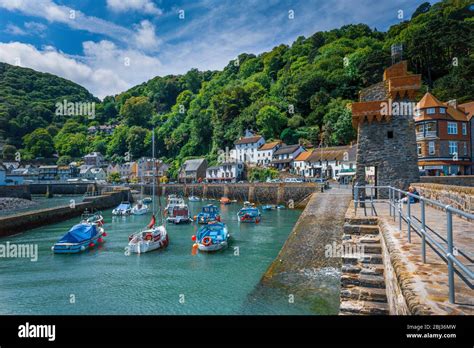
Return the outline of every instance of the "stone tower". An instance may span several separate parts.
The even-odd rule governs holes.
[[[410,183],[419,181],[419,175],[417,149],[415,132],[414,115],[416,103],[415,96],[421,85],[421,76],[408,73],[406,60],[394,64],[385,70],[382,81],[359,92],[359,102],[352,103],[352,119],[353,125],[358,131],[357,168],[355,182],[360,185],[371,184],[382,186],[392,186],[407,189]],[[389,195],[385,190],[379,192],[379,197]]]

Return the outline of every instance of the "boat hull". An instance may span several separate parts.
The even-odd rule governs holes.
[[[94,249],[95,245],[99,244],[98,239],[102,237],[104,230],[100,229],[99,233],[91,239],[84,241],[80,243],[57,243],[53,245],[52,250],[55,254],[70,254],[79,253],[89,249]],[[90,247],[90,242],[94,243],[94,247]]]
[[[212,244],[207,246],[201,243],[198,243],[198,249],[199,251],[208,252],[212,252],[222,250],[228,247],[228,243],[227,241],[223,241],[223,242],[216,244]]]

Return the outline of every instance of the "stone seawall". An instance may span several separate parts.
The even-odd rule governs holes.
[[[432,200],[438,201],[444,204],[449,205],[457,209],[470,213],[474,213],[474,187],[462,186],[448,186],[443,184],[425,183],[416,183],[415,186],[422,196]]]
[[[83,194],[88,191],[88,187],[95,186],[95,183],[53,183],[49,184],[43,183],[28,184],[31,194],[46,194],[48,191],[53,194]]]
[[[0,197],[9,197],[26,199],[31,200],[31,195],[29,185],[8,185],[4,186],[0,186]]]
[[[186,184],[161,185],[155,189],[157,194],[164,195],[175,194],[187,197],[193,195],[201,197],[218,199],[225,196],[232,200],[243,201],[249,201],[257,203],[270,203],[274,204],[281,203],[288,203],[291,199],[296,203],[308,198],[314,191],[321,191],[321,185],[314,183],[245,183],[243,184]],[[151,195],[151,185],[144,185],[144,194]],[[141,185],[131,185],[131,189],[140,190]]]
[[[420,176],[420,183],[426,183],[446,185],[463,186],[474,187],[474,175],[467,175],[463,176]]]
[[[22,213],[17,215],[4,217],[0,218],[0,237],[4,237],[12,235],[34,228],[66,220],[75,217],[80,216],[86,209],[90,211],[94,209],[98,210],[111,208],[119,204],[122,200],[127,199],[128,194],[127,191],[119,191],[104,194],[100,196],[88,197],[81,203],[77,203],[74,208],[67,206],[36,210],[34,211]]]

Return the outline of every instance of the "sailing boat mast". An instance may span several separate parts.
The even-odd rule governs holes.
[[[155,171],[156,167],[155,160],[155,148],[154,127],[152,130],[152,163],[153,169],[152,173],[153,173],[152,193],[152,199],[153,211],[153,215],[155,215],[155,185],[156,175]]]

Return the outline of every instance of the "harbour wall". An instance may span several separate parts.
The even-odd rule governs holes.
[[[3,185],[5,186],[0,186],[0,197],[9,197],[26,199],[31,200],[31,195],[29,185]]]
[[[97,192],[97,187],[95,183],[34,183],[28,185],[31,194],[45,194],[48,192],[52,194],[72,194],[70,195],[79,194],[85,194],[88,190],[95,189]]]
[[[247,183],[239,184],[175,184],[159,185],[156,189],[157,194],[164,196],[174,194],[186,197],[192,195],[204,198],[208,198],[219,199],[225,196],[232,200],[243,201],[248,201],[258,203],[270,203],[274,204],[287,203],[291,200],[296,204],[307,198],[316,191],[321,191],[321,185],[316,183]],[[152,191],[151,185],[145,185],[143,188],[145,195],[150,195]],[[132,189],[140,191],[141,185],[131,185]]]
[[[474,213],[474,187],[464,186],[448,186],[444,184],[428,183],[417,183],[413,184],[421,195],[429,199],[437,201],[447,205],[450,205],[455,208],[470,213]]]
[[[117,205],[123,200],[128,199],[128,190],[120,190],[122,191],[109,192],[99,196],[87,197],[82,201],[84,202],[69,206],[65,206],[43,209],[27,212],[12,216],[0,217],[0,237],[4,237],[16,234],[34,228],[62,221],[79,216],[86,210],[101,210],[108,209]]]
[[[466,175],[462,176],[420,176],[420,183],[426,183],[446,185],[463,186],[474,187],[474,175]]]

